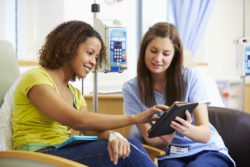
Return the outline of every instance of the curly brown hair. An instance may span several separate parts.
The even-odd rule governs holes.
[[[47,35],[45,43],[39,52],[40,56],[39,60],[39,64],[44,67],[51,69],[55,69],[59,68],[66,62],[72,59],[80,44],[85,42],[89,37],[95,37],[99,39],[101,43],[101,49],[98,57],[96,61],[96,69],[100,67],[102,67],[102,64],[103,60],[105,65],[106,60],[106,56],[105,47],[102,39],[100,35],[97,31],[95,31],[93,27],[87,23],[80,21],[73,20],[73,21],[64,22],[58,26],[51,32]],[[71,77],[73,81],[74,81],[76,77],[75,75]]]

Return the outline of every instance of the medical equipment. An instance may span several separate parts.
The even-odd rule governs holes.
[[[250,75],[250,37],[242,37],[237,40],[235,44],[236,44],[236,65],[237,71],[240,76],[243,76]]]
[[[100,34],[106,46],[107,62],[99,71],[105,72],[123,72],[123,70],[127,69],[127,63],[126,59],[127,55],[127,45],[126,47],[127,41],[127,31],[125,27],[123,26],[119,20],[108,20],[96,18],[94,21],[94,27]]]
[[[236,46],[236,69],[240,76],[242,80],[242,111],[245,111],[245,78],[250,75],[250,38],[248,37],[246,37],[246,30],[245,32],[246,26],[246,0],[243,0],[243,32],[242,37],[241,37],[234,41],[234,43]]]
[[[107,72],[123,72],[123,70],[127,69],[127,59],[126,61],[127,53],[127,33],[126,28],[122,25],[120,21],[116,20],[102,20],[98,18],[97,17],[97,13],[101,12],[100,11],[100,5],[96,3],[96,0],[95,3],[91,5],[91,12],[93,12],[94,16],[94,27],[100,34],[103,40],[106,47],[107,60],[107,64],[103,64],[103,67],[97,71],[95,68],[94,72],[93,85],[94,85],[93,90],[93,110],[94,112],[98,112],[98,98],[97,93],[98,95],[97,78],[97,73],[98,71]]]
[[[245,37],[245,33],[243,33],[243,37],[242,37],[235,41],[234,42],[236,45],[236,68],[237,72],[240,76],[242,80],[242,109],[244,112],[245,108],[245,78],[250,75],[250,37]],[[245,32],[245,30],[242,31]]]

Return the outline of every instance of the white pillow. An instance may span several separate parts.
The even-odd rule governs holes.
[[[5,95],[3,104],[2,105],[0,109],[0,150],[11,150],[12,148],[12,116],[14,100],[14,93],[15,89],[21,78],[21,76],[19,76],[19,77],[11,86]]]
[[[210,106],[225,107],[225,106],[222,99],[221,95],[220,95],[218,87],[216,83],[215,79],[214,79],[211,77],[205,76],[204,78],[206,91],[209,99],[210,105]]]

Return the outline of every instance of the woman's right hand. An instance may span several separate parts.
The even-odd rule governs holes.
[[[127,158],[129,156],[130,152],[130,144],[127,139],[122,136],[118,132],[119,136],[115,135],[116,137],[112,139],[111,135],[112,135],[110,132],[109,136],[108,147],[107,147],[110,158],[110,159],[114,164],[115,166],[118,162],[118,160],[120,157]],[[113,132],[114,134],[116,133],[117,135],[117,132]]]
[[[169,107],[165,105],[159,104],[158,105],[154,105],[154,106],[148,109],[147,110],[136,115],[134,115],[135,119],[135,122],[136,124],[141,123],[146,123],[154,121],[158,119],[159,119],[159,117],[155,117],[154,114],[161,112],[168,109]]]

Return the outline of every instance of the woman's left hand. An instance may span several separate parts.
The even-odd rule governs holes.
[[[118,162],[118,158],[123,157],[121,158],[125,158],[129,156],[130,152],[130,144],[127,140],[120,138],[116,137],[118,138],[113,139],[113,140],[108,142],[108,147],[107,147],[110,158],[112,162],[116,165]]]
[[[185,112],[186,118],[186,120],[183,119],[177,116],[174,121],[171,122],[170,126],[177,131],[185,136],[189,133],[189,129],[193,126],[195,126],[191,124],[192,122],[192,118],[190,113],[187,109]]]

